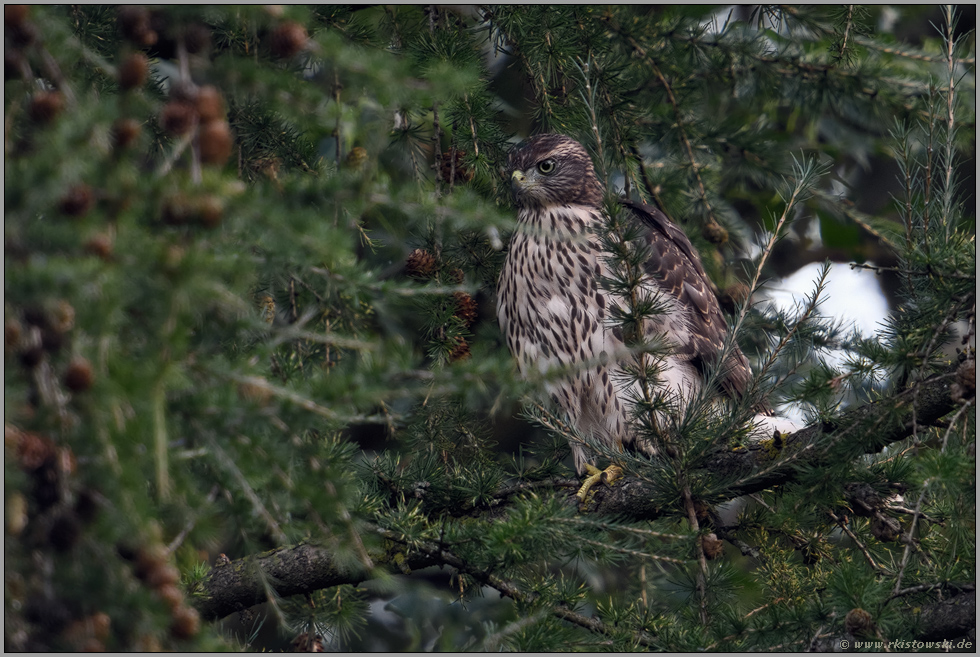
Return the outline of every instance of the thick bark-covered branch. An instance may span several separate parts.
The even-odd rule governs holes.
[[[195,605],[203,618],[210,620],[221,618],[229,614],[267,601],[269,594],[267,588],[275,591],[276,596],[281,597],[310,592],[343,584],[356,584],[371,578],[371,572],[356,564],[348,568],[340,567],[331,550],[326,547],[304,543],[280,548],[227,563],[215,565],[203,582],[195,600]],[[425,552],[406,553],[392,547],[389,551],[367,550],[371,560],[381,568],[386,568],[396,573],[418,569],[441,563],[438,558]]]
[[[286,547],[213,567],[193,602],[204,619],[215,620],[268,600],[268,586],[280,597],[305,593],[343,584],[358,584],[372,577],[372,573],[362,568],[346,570],[339,567],[329,548],[307,544]],[[392,542],[388,551],[373,551],[371,557],[379,566],[397,574],[434,565],[447,565],[472,575],[479,581],[500,591],[502,595],[517,600],[523,599],[524,594],[514,586],[491,575],[475,571],[457,556],[435,545],[424,545],[419,549],[412,550]],[[967,591],[946,600],[922,606],[916,631],[911,638],[926,641],[953,639],[964,636],[975,627],[976,609],[975,591]],[[608,635],[611,631],[599,620],[560,606],[552,609],[554,616],[599,634]],[[634,641],[641,646],[651,646],[652,637],[637,634]]]
[[[924,641],[933,641],[959,638],[967,635],[976,628],[976,592],[972,591],[959,594],[943,601],[923,607],[919,619],[920,632],[917,638]]]
[[[377,575],[362,567],[340,568],[330,548],[304,543],[271,551],[213,567],[194,598],[194,603],[202,617],[208,620],[216,620],[235,612],[267,601],[273,589],[277,597],[307,593],[344,584],[356,585]],[[517,601],[525,600],[526,594],[515,586],[491,574],[474,569],[461,558],[437,545],[424,543],[410,550],[395,533],[378,529],[387,540],[388,550],[372,550],[368,552],[373,562],[395,574],[406,574],[414,570],[436,565],[446,565],[473,576],[476,580],[499,591],[503,595]],[[600,620],[580,614],[566,607],[556,606],[551,611],[557,617],[596,633],[607,635],[611,632]],[[650,637],[638,634],[634,639],[638,645],[650,645]]]
[[[732,488],[732,495],[753,493],[791,480],[796,464],[819,465],[824,454],[821,445],[839,435],[870,436],[870,442],[856,446],[860,451],[873,452],[912,434],[912,404],[918,425],[928,425],[956,408],[950,397],[950,373],[934,376],[918,384],[918,391],[907,390],[893,397],[868,404],[844,415],[834,428],[812,426],[784,438],[784,444],[774,456],[772,445],[721,452],[707,462],[707,470],[721,476],[738,475],[741,481]],[[341,567],[328,548],[305,544],[282,548],[214,567],[203,582],[194,602],[204,619],[216,619],[266,601],[272,589],[277,596],[289,596],[344,584],[357,584],[377,575],[359,565]],[[368,550],[372,562],[396,574],[435,565],[447,565],[468,573],[509,597],[519,599],[521,593],[506,582],[468,569],[467,565],[442,547],[432,546],[410,549],[384,530],[379,530],[388,540],[386,549]],[[611,487],[599,486],[586,513],[645,519],[657,518],[663,511],[653,505],[650,485],[633,478]],[[960,636],[959,628],[964,618],[975,618],[975,594],[956,596],[954,606],[949,601],[922,608],[924,636]],[[597,633],[608,632],[601,622],[558,607],[552,613]],[[505,495],[488,515],[497,514],[511,495]],[[567,482],[557,482],[555,489],[567,489]],[[575,497],[569,494],[569,504],[578,503]],[[519,495],[520,486],[508,492]]]

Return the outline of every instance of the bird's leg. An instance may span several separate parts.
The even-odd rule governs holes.
[[[589,491],[598,483],[604,483],[609,486],[623,475],[622,468],[614,464],[601,471],[596,467],[586,462],[585,466],[589,475],[585,480],[576,495],[580,500],[584,502]]]

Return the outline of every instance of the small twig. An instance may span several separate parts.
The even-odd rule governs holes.
[[[960,409],[956,413],[950,422],[950,424],[943,436],[941,451],[946,452],[947,443],[952,431],[960,419],[975,402],[975,398],[974,398],[961,405]]]
[[[436,191],[438,194],[440,185],[443,181],[442,170],[442,161],[441,140],[442,132],[439,120],[438,107],[438,102],[434,102],[432,106],[433,120],[433,133],[431,139],[433,144],[434,156],[434,165],[436,185]]]
[[[817,652],[818,643],[819,639],[823,637],[822,633],[825,628],[822,624],[817,630],[814,635],[809,644],[807,652]]]
[[[911,269],[905,268],[875,265],[853,262],[848,264],[852,270],[859,269],[871,270],[878,274],[885,271],[908,274],[920,273]],[[934,270],[930,273],[939,278],[950,278],[966,280],[975,280],[974,276],[967,275],[956,272],[943,272]]]
[[[547,610],[542,610],[532,615],[523,617],[508,624],[499,631],[487,636],[484,641],[481,650],[485,653],[498,652],[498,647],[504,638],[529,626],[541,620],[546,614]]]
[[[690,163],[697,186],[699,197],[706,209],[708,225],[719,225],[714,215],[703,180],[699,171],[699,166],[696,160],[691,143],[684,126],[684,120],[679,106],[670,84],[655,61],[646,49],[641,46],[631,35],[624,34],[618,25],[613,24],[614,29],[626,38],[634,49],[646,62],[665,90],[670,104],[673,110],[680,139]]]
[[[296,293],[295,280],[291,275],[289,283],[290,315],[290,323],[295,323],[298,319],[297,294]]]
[[[527,596],[520,589],[496,576],[484,571],[473,568],[469,563],[441,547],[424,543],[415,547],[420,551],[436,558],[441,562],[469,575],[478,581],[495,589],[503,595],[519,602],[527,601]],[[609,635],[613,632],[600,620],[587,617],[563,606],[556,606],[551,609],[551,613],[557,617],[596,633]],[[378,528],[379,533],[390,541],[404,543],[403,537],[397,533]],[[644,633],[634,634],[635,639],[639,645],[649,647],[653,645],[652,638]]]
[[[199,518],[199,513],[188,520],[181,532],[176,536],[166,548],[168,553],[171,554],[180,546],[186,537],[193,528]],[[208,506],[214,502],[221,488],[218,484],[214,484],[205,499],[204,504],[196,508],[200,509]]]
[[[183,135],[171,153],[164,161],[156,173],[156,177],[161,178],[168,174],[174,165],[186,149],[192,142],[195,134],[191,131]]]
[[[339,73],[336,68],[334,72],[333,97],[334,101],[337,107],[337,118],[334,131],[335,142],[335,160],[338,167],[341,165],[342,155],[341,133],[340,129],[342,112],[340,102],[340,97],[341,85],[339,79]]]
[[[614,546],[581,537],[576,537],[575,540],[580,541],[598,547],[620,553],[640,558],[677,564],[682,565],[687,563],[680,559],[656,555],[636,550]]]
[[[920,53],[913,52],[883,45],[873,39],[856,36],[855,39],[861,46],[887,54],[914,60],[935,63],[947,63],[948,57],[940,58]],[[975,65],[976,59],[972,57],[953,59],[954,63],[970,66]]]
[[[216,458],[228,473],[235,479],[244,495],[252,505],[258,515],[265,520],[267,526],[277,542],[285,545],[288,541],[287,537],[274,517],[265,506],[237,465],[218,444],[214,439],[208,439],[210,446]]]
[[[777,598],[747,613],[744,617],[746,619],[754,615],[759,612],[764,610],[784,600],[783,596]]]
[[[927,120],[928,126],[926,145],[926,157],[924,179],[923,208],[922,247],[926,257],[930,255],[929,231],[930,227],[930,206],[932,194],[934,146],[935,136],[936,110],[934,97],[935,89],[931,87],[928,102],[928,116]]]
[[[338,501],[337,503],[340,513],[341,520],[347,525],[350,536],[363,565],[369,570],[374,569],[374,564],[364,545],[359,533],[355,527],[351,516],[343,504]],[[336,488],[333,483],[329,479],[324,483],[328,493],[339,500]]]
[[[553,111],[551,108],[547,86],[543,73],[539,71],[535,72],[527,58],[522,51],[518,50],[519,57],[530,75],[530,82],[535,91],[536,95],[541,99],[542,103],[543,116],[548,122],[553,117]],[[540,86],[537,84],[540,79]]]
[[[378,424],[383,423],[387,420],[383,415],[345,414],[320,405],[293,391],[273,385],[267,380],[261,377],[236,375],[225,375],[229,379],[244,384],[254,386],[260,390],[268,392],[277,397],[291,402],[308,411],[330,420],[351,424]]]
[[[948,213],[952,209],[953,201],[953,164],[955,149],[954,143],[955,129],[954,101],[955,97],[954,70],[955,66],[954,61],[955,42],[953,34],[953,5],[945,5],[945,44],[947,52],[947,66],[948,84],[946,97],[947,105],[947,121],[945,137],[945,162],[946,166],[944,184],[944,213]],[[949,238],[952,222],[946,220],[946,237]]]
[[[763,249],[755,271],[748,287],[750,291],[756,290],[761,277],[763,268],[772,252],[781,230],[788,218],[790,211],[795,208],[796,202],[804,194],[804,184],[809,172],[805,169],[800,169],[798,179],[792,193],[767,242]],[[747,301],[742,307],[738,317],[731,328],[730,333],[737,335],[751,305]]]
[[[885,570],[877,564],[864,544],[848,526],[846,522],[828,509],[827,513],[831,518],[851,539],[858,547],[873,570],[880,574],[887,574]]]
[[[582,484],[579,480],[556,477],[539,481],[525,482],[506,487],[493,494],[494,499],[503,500],[520,493],[538,490],[553,490],[557,488],[573,488],[577,490]],[[571,521],[574,519],[562,519],[562,521]]]
[[[850,31],[852,27],[852,22],[854,7],[854,5],[847,5],[847,14],[844,33],[839,50],[837,55],[837,59],[841,59],[845,56],[845,52],[847,48]]]
[[[599,161],[601,172],[603,185],[608,188],[608,177],[603,150],[603,145],[596,112],[595,103],[595,95],[590,78],[590,68],[591,56],[590,59],[580,63],[576,61],[576,66],[582,76],[585,87],[585,91],[580,93],[583,100],[589,113],[591,126],[596,144],[596,154]]]
[[[569,518],[555,518],[555,522],[559,522],[589,526],[608,532],[619,531],[657,538],[665,539],[686,540],[690,539],[691,535],[672,534],[623,525],[622,526],[580,517],[573,517]]]
[[[41,47],[40,50],[44,67],[51,79],[55,81],[56,86],[63,94],[67,103],[71,105],[75,104],[75,96],[70,86],[65,78],[62,74],[56,59],[50,53],[46,48]]]
[[[905,515],[915,516],[915,510],[904,507],[890,504],[889,504],[886,507],[888,511]],[[945,527],[946,525],[945,521],[938,520],[929,516],[924,513],[919,513],[919,518],[924,521],[940,526]]]
[[[699,595],[700,605],[700,617],[701,621],[704,625],[708,625],[707,600],[706,581],[708,572],[707,559],[700,541],[700,536],[696,536],[697,543],[696,547],[700,569],[697,579],[696,586]],[[685,482],[683,488],[682,492],[684,504],[692,531],[699,535],[700,529],[690,489],[690,485]]]
[[[812,298],[808,302],[803,313],[793,324],[770,354],[766,361],[758,371],[757,376],[760,377],[764,375],[776,361],[781,351],[795,335],[799,329],[801,325],[808,321],[822,301],[821,294],[825,288],[826,279],[830,271],[830,267],[826,266],[821,273],[817,286]],[[777,382],[777,386],[784,380],[788,378],[788,373]]]
[[[940,340],[945,337],[946,330],[949,325],[958,314],[960,310],[968,299],[964,298],[956,302],[947,312],[938,326],[933,329],[932,333],[932,337],[926,347],[922,349],[920,353],[921,363],[919,370],[921,374],[924,374],[929,360],[929,356],[937,346]],[[913,440],[916,444],[920,442],[918,434],[918,421],[916,409],[917,405],[919,390],[917,386],[913,392],[912,418],[913,430]]]
[[[901,588],[901,584],[914,544],[914,533],[915,529],[927,491],[933,479],[929,478],[922,483],[922,490],[916,505],[914,514],[908,530],[908,540],[905,547],[893,590],[893,597]]]

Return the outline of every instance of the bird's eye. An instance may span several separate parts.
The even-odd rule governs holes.
[[[551,159],[547,159],[538,163],[537,167],[539,171],[543,174],[551,174],[555,169],[555,161]]]

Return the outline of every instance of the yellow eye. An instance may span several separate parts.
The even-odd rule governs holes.
[[[538,163],[537,167],[539,171],[543,174],[551,174],[555,169],[555,161],[551,159],[547,159]]]

